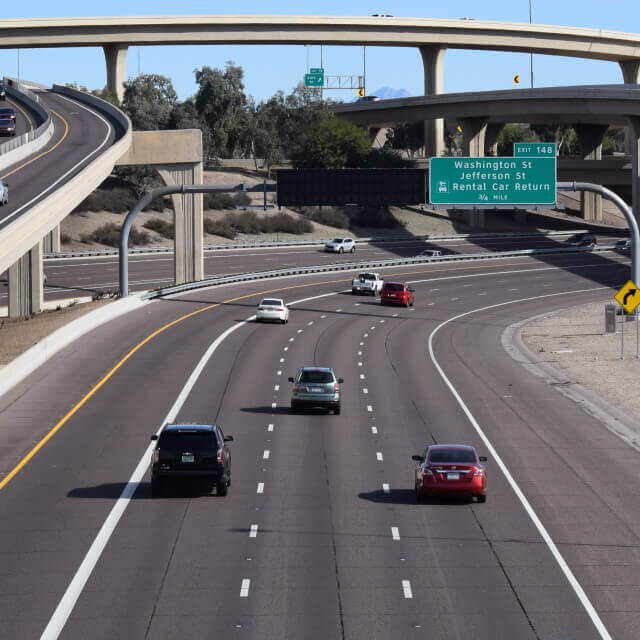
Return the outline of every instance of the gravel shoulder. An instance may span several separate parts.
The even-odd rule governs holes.
[[[613,301],[608,296],[600,301],[577,306],[531,318],[510,327],[503,336],[503,345],[507,351],[533,373],[544,378],[560,392],[569,397],[635,447],[640,448],[640,396],[637,392],[640,362],[637,357],[636,322],[624,322],[624,359],[621,359],[621,317],[618,317],[617,333],[604,333],[604,305]]]

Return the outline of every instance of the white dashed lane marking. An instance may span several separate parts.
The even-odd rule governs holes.
[[[249,538],[256,538],[257,536],[258,529],[258,525],[256,524],[252,524],[250,528]]]
[[[391,529],[392,538],[395,542],[400,540],[400,536],[398,527],[392,526]]]
[[[402,580],[402,585],[404,597],[406,599],[412,599],[412,592],[411,585],[409,580]]]
[[[278,370],[277,373],[278,376],[281,376],[282,375],[282,371],[280,370]]]
[[[371,405],[367,405],[367,410],[368,412],[372,412],[373,411],[373,407]]]
[[[336,311],[337,313],[342,312],[342,311],[341,307],[340,309],[337,309]]]
[[[240,597],[248,597],[249,593],[250,585],[250,579],[243,579],[241,584]]]
[[[285,359],[284,358],[280,358],[280,363],[284,363],[285,361]]]
[[[274,387],[274,391],[279,391],[280,388],[279,385],[275,385]]]
[[[323,315],[320,316],[322,320],[323,319],[327,317],[327,316],[323,314]]]
[[[363,363],[362,362],[358,362],[358,366],[361,367],[363,366]]]
[[[289,342],[293,342],[295,339],[296,338],[292,337],[289,339]]]
[[[358,356],[362,356],[363,351],[362,353],[362,351],[358,351],[357,354]]]
[[[264,484],[263,482],[259,482],[257,486],[257,492],[258,494],[262,494],[264,491]]]
[[[481,292],[476,295],[480,296],[484,296],[487,295],[487,292]]]
[[[365,379],[365,375],[364,374],[360,374],[360,379],[364,380]]]
[[[363,388],[363,392],[364,394],[368,394],[368,390],[367,388]]]
[[[393,316],[394,317],[398,317],[399,314],[398,313],[394,313]]]
[[[368,338],[368,335],[370,334],[366,333],[364,334],[364,338]]]
[[[383,462],[383,456],[382,452],[376,452],[376,457],[377,461]]]
[[[376,426],[372,426],[371,429],[372,434],[376,435],[377,433],[378,435],[378,430]]]
[[[289,347],[287,346],[285,347],[284,348],[283,350],[285,351],[288,351]]]
[[[268,423],[268,428],[266,429],[270,432],[272,432],[274,429],[274,424],[270,423],[269,425]]]
[[[364,342],[360,342],[359,345],[359,346],[363,346],[364,344]]]
[[[269,459],[270,455],[270,450],[266,449],[263,453],[263,459],[265,460]]]
[[[451,298],[451,301],[456,301],[460,299],[459,297],[458,297]]]
[[[388,483],[383,483],[382,486],[383,491],[385,494],[389,494],[390,492],[390,487]]]
[[[278,408],[277,407],[277,402],[276,404],[275,402],[271,404],[272,409]]]
[[[309,326],[313,325],[314,323],[313,319],[312,321],[310,321],[306,324]]]
[[[302,329],[298,329],[297,332],[298,334],[303,332],[303,331]]]

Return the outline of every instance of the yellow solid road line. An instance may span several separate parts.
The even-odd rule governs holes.
[[[69,130],[69,125],[67,121],[59,114],[55,111],[50,111],[57,116],[64,123],[65,129],[64,133],[60,139],[49,149],[32,158],[21,165],[15,168],[11,171],[1,176],[0,175],[0,179],[5,179],[10,176],[44,156],[56,149],[65,139],[67,137]]]
[[[23,109],[15,102],[14,101],[7,98],[7,102],[8,102],[18,109],[24,116],[27,120],[29,125],[30,132],[34,130],[34,126],[32,121],[30,117],[27,112]]]
[[[134,347],[97,383],[87,393],[22,459],[0,482],[1,491],[35,455],[90,398],[141,348],[158,335],[173,326],[185,320],[204,312],[220,306],[256,296],[260,296],[288,290],[350,281],[350,278],[337,280],[323,281],[283,287],[248,294],[203,307],[180,317],[164,325],[150,334]],[[421,273],[432,273],[436,271],[453,271],[465,269],[479,269],[483,266],[474,266],[472,267],[458,267],[447,269],[401,273],[391,275],[413,275]],[[507,263],[502,266],[517,266],[517,263]]]

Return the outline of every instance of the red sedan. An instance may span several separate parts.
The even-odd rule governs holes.
[[[411,458],[420,463],[415,470],[415,492],[417,502],[430,496],[453,495],[475,497],[478,502],[486,502],[486,472],[481,462],[486,462],[486,457],[477,455],[474,447],[465,445],[430,445],[423,455],[415,455]]]
[[[381,291],[381,304],[400,304],[406,306],[413,306],[414,300],[414,289],[405,283],[393,283],[385,281],[384,285]]]

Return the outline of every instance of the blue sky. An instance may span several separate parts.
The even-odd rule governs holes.
[[[395,16],[437,18],[467,18],[514,22],[529,22],[529,0],[462,0],[444,3],[439,0],[382,0],[349,2],[308,0],[304,3],[284,1],[261,2],[237,0],[233,3],[193,1],[183,4],[164,0],[128,2],[112,0],[108,3],[91,5],[75,0],[61,0],[55,3],[38,0],[29,4],[9,3],[3,7],[4,18],[110,15],[163,15],[184,14],[233,14],[336,15],[367,16],[373,13],[389,13]],[[129,49],[127,71],[130,78],[141,73],[157,73],[169,76],[182,100],[195,92],[194,69],[205,65],[222,67],[228,59],[244,67],[246,91],[258,100],[266,98],[279,89],[289,92],[302,78],[306,70],[307,52],[312,66],[320,66],[320,47],[288,46],[226,46],[133,47]],[[16,76],[19,56],[21,77],[47,84],[73,82],[92,88],[102,88],[106,81],[104,59],[101,48],[24,49],[20,51],[0,49],[0,70],[3,75]],[[530,57],[526,54],[448,50],[445,62],[445,92],[513,89],[513,74],[521,74],[521,86],[528,86]],[[640,33],[640,0],[531,0],[534,23],[587,27]],[[368,47],[367,52],[366,81],[368,93],[382,86],[407,89],[410,95],[421,95],[423,87],[421,60],[417,49]],[[535,85],[539,86],[615,83],[623,81],[617,63],[592,61],[537,55],[534,59]],[[323,47],[323,62],[326,74],[361,74],[363,64],[361,47]],[[356,92],[331,91],[330,97],[352,100]]]

